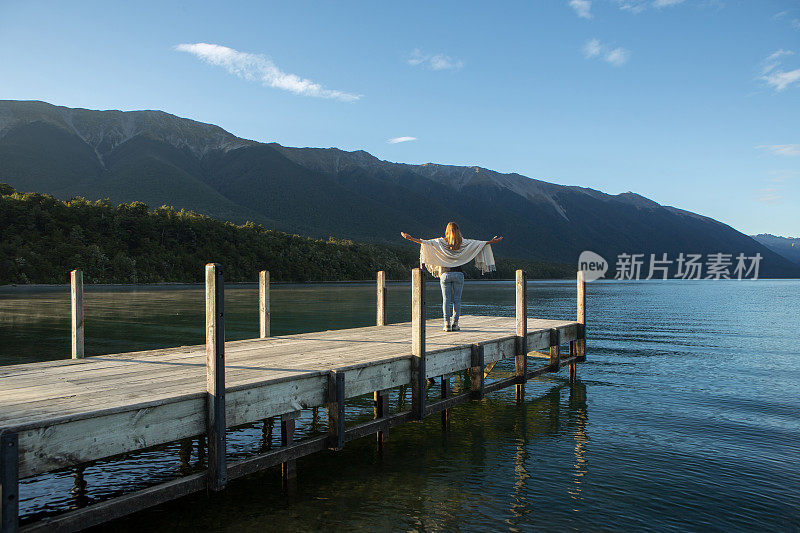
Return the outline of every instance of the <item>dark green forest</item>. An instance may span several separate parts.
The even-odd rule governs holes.
[[[140,201],[113,206],[108,200],[89,201],[78,197],[65,202],[45,194],[16,192],[10,185],[0,184],[0,284],[48,284],[67,283],[70,269],[81,268],[86,283],[127,283],[202,282],[205,263],[216,262],[224,265],[226,281],[255,281],[259,270],[270,270],[271,280],[296,282],[370,280],[380,270],[385,270],[389,279],[409,279],[411,268],[418,265],[418,247],[404,243],[397,246],[367,244],[335,239],[319,240],[267,229],[251,222],[241,225],[220,221],[192,212],[164,206],[153,210]],[[498,271],[483,278],[492,279],[511,279],[516,268],[526,269],[530,278],[565,278],[574,276],[574,268],[566,265],[498,258]],[[470,279],[482,277],[472,265],[464,270]]]

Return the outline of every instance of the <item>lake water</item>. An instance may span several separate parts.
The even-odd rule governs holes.
[[[116,522],[117,531],[171,530],[288,531],[327,530],[524,531],[529,530],[800,531],[800,280],[690,281],[595,283],[588,284],[588,361],[578,367],[578,381],[570,386],[565,371],[528,382],[526,403],[515,403],[513,387],[452,410],[451,430],[444,433],[438,416],[393,430],[386,450],[378,454],[372,437],[348,443],[343,451],[319,453],[298,461],[298,490],[292,494],[282,492],[278,468],[233,483],[219,496],[194,495]],[[89,355],[203,342],[203,293],[200,287],[86,288],[86,350]],[[171,478],[198,462],[196,449],[182,466],[176,444],[88,467],[86,494],[70,495],[74,474],[67,470],[26,481],[22,486],[21,512],[29,519]],[[68,291],[64,287],[30,289],[0,288],[0,365],[69,357]],[[330,285],[273,285],[272,326],[274,335],[374,324],[374,286],[370,284]],[[539,282],[529,283],[529,317],[570,319],[575,315],[575,283]],[[463,313],[513,316],[514,290],[512,282],[472,283],[465,288]],[[258,330],[255,286],[228,286],[226,297],[228,339],[254,337]],[[260,425],[235,430],[230,437],[231,457],[243,456],[262,447]],[[409,320],[410,296],[407,283],[389,285],[389,320]],[[437,316],[440,299],[436,285],[429,285],[428,315]],[[300,422],[301,434],[312,434],[321,428],[308,412]],[[351,416],[364,418],[372,411],[369,401],[355,401]]]

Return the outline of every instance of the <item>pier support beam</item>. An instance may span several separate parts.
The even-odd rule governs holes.
[[[576,348],[577,362],[585,362],[586,358],[586,307],[586,287],[585,282],[584,273],[582,270],[577,273],[577,322],[579,322],[579,331],[578,340],[576,340]]]
[[[521,270],[516,270],[516,302],[515,306],[516,310],[516,346],[515,371],[518,381],[516,388],[516,393],[517,401],[521,401],[524,397],[525,386],[527,371],[527,279],[525,271]]]
[[[207,485],[212,492],[222,490],[227,483],[225,397],[225,339],[224,316],[224,279],[221,265],[214,263],[206,264],[205,278],[206,298],[206,358],[207,380],[207,427],[208,449],[208,470]]]
[[[452,393],[450,379],[450,375],[445,374],[441,376],[441,399],[444,400],[451,397]],[[441,413],[441,417],[442,427],[443,431],[447,431],[450,421],[450,409],[444,409]]]
[[[260,333],[260,338],[265,338],[270,337],[270,276],[269,271],[264,270],[259,272],[259,311]]]
[[[470,372],[471,392],[474,400],[480,400],[484,398],[485,374],[484,345],[480,344],[473,344],[471,347],[471,363]]]
[[[329,375],[328,400],[327,406],[328,416],[328,426],[329,448],[333,450],[339,450],[343,448],[345,444],[345,376],[344,372],[332,371]]]
[[[425,291],[423,273],[420,268],[413,268],[412,273],[412,356],[411,376],[412,398],[412,417],[418,421],[424,418],[426,403],[426,359],[425,310]]]
[[[281,447],[291,446],[294,442],[294,434],[296,426],[296,420],[300,415],[300,411],[295,411],[281,415],[280,419],[281,429]],[[281,463],[282,481],[284,489],[290,492],[295,491],[297,482],[296,459],[291,459]]]
[[[385,418],[389,413],[389,395],[390,391],[388,390],[374,391],[374,419],[380,419]],[[377,443],[380,452],[383,448],[384,443],[388,441],[388,429],[386,430],[377,431]]]
[[[71,288],[70,292],[71,300],[71,357],[74,359],[84,358],[84,320],[83,297],[83,277],[81,269],[71,270],[70,277],[70,282]]]
[[[383,326],[387,324],[386,317],[386,282],[385,271],[382,270],[377,272],[377,284],[376,288],[377,298],[377,311],[376,324],[379,326]]]
[[[576,356],[577,350],[576,346],[578,341],[570,341],[569,346],[569,356],[571,360],[569,367],[569,380],[572,384],[576,379],[576,364],[574,358]]]
[[[271,449],[272,445],[273,434],[274,422],[273,418],[268,418],[263,420],[262,431],[262,449]]]
[[[550,361],[551,371],[556,372],[560,370],[560,339],[559,330],[555,328],[550,330]]]
[[[9,432],[0,432],[0,533],[16,533],[18,529],[19,499],[19,465],[18,434]]]

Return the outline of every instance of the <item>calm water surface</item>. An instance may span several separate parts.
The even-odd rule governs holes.
[[[578,382],[570,386],[563,371],[528,383],[526,403],[517,406],[512,388],[452,410],[451,431],[444,433],[438,416],[393,430],[388,448],[378,455],[371,437],[349,443],[341,452],[323,452],[298,461],[298,492],[284,495],[277,468],[232,483],[224,494],[211,498],[198,494],[114,523],[118,531],[164,530],[299,531],[322,529],[461,531],[512,530],[800,531],[800,281],[740,281],[593,283],[588,286],[588,362],[578,367]],[[203,294],[200,287],[86,288],[86,354],[120,352],[203,342]],[[72,495],[73,471],[64,471],[28,480],[22,486],[21,512],[30,519],[168,479],[199,466],[196,447],[182,464],[176,444],[88,467],[86,494]],[[68,290],[60,288],[0,288],[0,365],[69,357]],[[272,293],[272,327],[274,335],[374,324],[374,285],[274,285]],[[574,318],[575,283],[530,283],[529,317]],[[228,286],[226,297],[228,339],[248,338],[258,333],[255,286]],[[464,313],[513,316],[513,283],[470,283],[465,290]],[[229,436],[230,457],[241,457],[275,443],[263,443],[260,424],[235,430]],[[409,320],[409,285],[389,285],[389,318],[393,321]],[[349,421],[370,417],[369,400],[348,401]],[[318,433],[325,423],[306,411],[299,424],[302,435]],[[429,317],[437,316],[438,287],[429,286]]]

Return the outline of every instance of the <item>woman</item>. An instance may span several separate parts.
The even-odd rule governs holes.
[[[425,266],[432,275],[439,278],[443,297],[444,331],[460,331],[458,323],[460,315],[461,299],[464,281],[464,276],[461,266],[474,259],[482,274],[496,270],[492,250],[490,245],[501,241],[502,237],[496,236],[488,241],[482,241],[467,239],[463,239],[458,225],[454,222],[448,222],[445,232],[445,237],[427,240],[415,238],[401,231],[402,238],[421,244],[420,264]],[[453,319],[451,326],[451,315]]]

